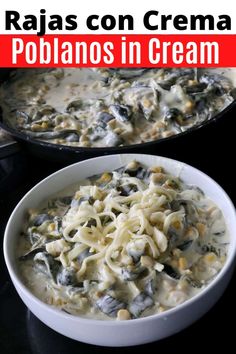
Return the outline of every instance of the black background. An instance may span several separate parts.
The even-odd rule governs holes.
[[[71,340],[56,333],[43,324],[26,308],[15,291],[7,271],[1,250],[0,260],[0,354],[7,354],[42,354],[56,354],[93,353],[133,353],[139,351],[159,350],[166,353],[181,350],[187,352],[186,342],[190,342],[194,350],[202,351],[206,349],[217,350],[221,344],[227,343],[226,347],[230,348],[234,346],[234,333],[235,303],[235,286],[236,280],[234,275],[228,288],[218,303],[202,318],[193,325],[180,333],[161,341],[138,347],[122,348],[108,348],[92,346]],[[236,108],[216,122],[205,127],[194,133],[189,134],[188,138],[176,140],[167,148],[153,148],[148,152],[178,159],[198,168],[208,174],[220,184],[236,204],[236,161],[235,157],[236,129]],[[66,165],[66,162],[56,163],[46,161],[32,156],[26,152],[22,151],[16,155],[0,162],[0,234],[2,239],[7,220],[14,207],[23,195],[37,182],[56,170]],[[3,177],[7,172],[7,177]]]

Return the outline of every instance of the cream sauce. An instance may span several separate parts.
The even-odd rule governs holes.
[[[231,94],[233,87],[233,83],[226,70],[178,69],[82,69],[68,68],[64,69],[53,69],[48,71],[36,69],[18,69],[10,80],[0,88],[0,103],[3,107],[4,121],[34,138],[65,145],[91,147],[121,146],[161,139],[184,131],[211,118],[234,100]]]

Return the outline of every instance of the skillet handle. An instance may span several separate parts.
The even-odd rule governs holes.
[[[11,140],[7,140],[5,141],[0,142],[0,160],[12,155],[13,155],[19,151],[20,150],[20,146],[19,146],[18,142]]]

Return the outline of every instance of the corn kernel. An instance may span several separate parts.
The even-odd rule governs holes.
[[[151,106],[151,101],[147,99],[143,99],[142,102],[143,107],[148,108]]]
[[[172,179],[167,179],[164,185],[165,188],[173,189],[177,189],[178,187],[178,183]]]
[[[175,229],[179,230],[181,228],[181,224],[180,221],[176,221],[172,224]]]
[[[190,226],[190,227],[187,228],[185,232],[185,236],[188,238],[195,235],[195,229],[194,228]]]
[[[165,138],[175,135],[175,132],[173,131],[167,130],[169,131],[165,131],[162,133],[162,137]]]
[[[153,173],[151,176],[151,181],[154,183],[161,183],[165,177],[166,176],[162,173]]]
[[[134,160],[135,161],[132,161],[129,163],[128,164],[126,167],[128,169],[132,169],[130,170],[137,169],[139,167],[139,163],[138,162]]]
[[[198,223],[197,222],[196,227],[198,231],[200,236],[203,237],[205,235],[206,229],[206,225],[202,223]]]
[[[56,306],[62,306],[64,303],[62,299],[58,298],[58,299],[53,300],[53,304]]]
[[[182,257],[180,257],[179,260],[179,267],[181,270],[185,270],[188,266],[188,264],[186,258]]]
[[[123,129],[118,127],[119,128],[115,128],[114,131],[114,133],[118,134],[118,135],[123,133],[124,130]]]
[[[160,166],[155,166],[150,168],[150,172],[155,173],[163,173],[164,171],[164,169]]]
[[[106,183],[110,182],[112,178],[111,176],[112,175],[106,172],[101,175],[103,176],[101,176],[99,181],[102,183]]]
[[[55,229],[55,223],[52,223],[48,225],[48,230],[49,232],[53,232]]]
[[[103,211],[105,206],[104,203],[104,202],[97,200],[96,200],[93,205],[98,213],[99,213]]]
[[[188,80],[188,85],[191,86],[197,84],[197,81],[195,80]]]
[[[187,113],[191,113],[193,109],[194,105],[195,104],[191,101],[187,101],[185,104],[184,112]]]
[[[83,133],[80,137],[80,140],[78,141],[83,142],[87,142],[88,141],[88,137],[84,134]]]
[[[34,131],[40,131],[41,129],[41,125],[35,123],[31,125],[31,130]]]
[[[131,316],[128,310],[124,309],[122,309],[118,311],[117,316],[117,320],[128,320],[132,317]]]
[[[209,263],[212,263],[216,261],[217,257],[215,253],[211,252],[209,253],[207,253],[204,257],[205,261]]]
[[[47,122],[43,122],[41,126],[44,130],[45,129],[48,128],[48,123]]]

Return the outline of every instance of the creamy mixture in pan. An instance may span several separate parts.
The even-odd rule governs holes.
[[[230,79],[225,76],[222,71],[185,68],[159,69],[68,69],[20,69],[14,72],[10,80],[0,88],[0,104],[3,108],[4,119],[12,126],[34,138],[58,144],[73,146],[90,147],[113,147],[140,143],[165,138],[184,131],[211,118],[233,101],[234,90]]]
[[[126,166],[113,172],[106,172],[98,176],[94,176],[51,199],[39,209],[30,210],[24,230],[20,238],[19,251],[19,268],[25,283],[35,295],[43,301],[71,314],[100,319],[110,319],[127,320],[156,314],[177,306],[201,291],[210,283],[222,268],[226,260],[229,238],[223,216],[219,209],[198,187],[186,184],[178,178],[171,175],[161,167],[147,168],[134,160]]]

